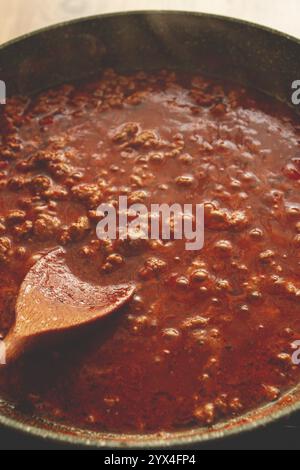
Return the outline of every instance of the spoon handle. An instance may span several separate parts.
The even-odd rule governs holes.
[[[13,362],[20,357],[26,348],[26,345],[28,341],[27,338],[23,338],[16,336],[16,335],[13,329],[6,337],[2,343],[1,354],[1,362],[4,365],[8,365]]]

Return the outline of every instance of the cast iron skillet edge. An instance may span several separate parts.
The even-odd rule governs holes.
[[[32,416],[26,416],[16,410],[12,404],[0,399],[0,425],[44,440],[63,444],[104,449],[131,449],[180,448],[193,446],[250,431],[285,417],[300,409],[300,385],[274,403],[251,412],[239,418],[208,428],[203,428],[172,433],[162,433],[147,435],[122,435],[93,432],[55,423]],[[273,57],[261,57],[257,64],[252,64],[253,68],[262,66],[262,75],[265,70],[274,71],[273,66],[283,65],[286,70],[280,72],[286,80],[286,87],[276,83],[274,75],[255,81],[254,86],[288,103],[291,92],[290,86],[293,80],[300,79],[300,41],[288,35],[269,28],[244,21],[226,17],[199,13],[167,11],[144,11],[142,12],[126,12],[94,16],[62,23],[42,29],[6,43],[0,46],[0,80],[6,77],[5,69],[6,59],[11,58],[11,52],[19,53],[21,49],[42,38],[64,35],[64,30],[84,28],[91,24],[103,25],[105,21],[131,21],[134,25],[150,26],[153,41],[160,40],[160,33],[170,18],[186,21],[198,21],[209,29],[209,24],[223,26],[228,33],[228,27],[240,33],[242,29],[253,35],[255,41],[257,35],[275,44]],[[173,58],[174,52],[168,43],[172,39],[167,34],[162,54],[159,59],[169,58],[166,67],[178,64],[178,57]],[[66,69],[53,76],[44,88],[57,85],[63,81],[71,81],[76,77],[63,76],[68,70],[68,65],[76,66],[76,61],[70,65],[67,60]],[[37,92],[36,84],[30,91],[30,83],[14,83],[12,87],[8,81],[8,95],[24,91],[21,87],[28,87],[28,93]],[[232,43],[230,51],[234,60],[241,59],[244,45]],[[87,67],[79,78],[85,78],[98,68],[93,69],[88,57]],[[234,77],[240,81],[253,86],[253,76]],[[23,65],[25,78],[33,63]],[[280,54],[276,56],[278,46],[287,63],[281,62]],[[104,67],[114,65],[104,62],[99,64],[98,70]],[[190,58],[188,53],[185,61],[183,59],[183,68],[188,65]],[[100,43],[100,53],[104,57],[106,52]],[[99,52],[98,45],[94,44],[97,55]],[[212,72],[218,72],[211,63]],[[230,66],[225,73],[232,73]],[[82,38],[89,41],[88,36]],[[93,40],[89,45],[93,48]],[[273,86],[266,87],[269,82]],[[180,46],[180,40],[175,46]],[[283,53],[286,47],[287,54]],[[184,51],[180,49],[176,53]],[[222,26],[220,34],[222,37]]]

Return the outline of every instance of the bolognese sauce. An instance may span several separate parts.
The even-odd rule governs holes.
[[[300,338],[300,120],[286,106],[260,94],[229,83],[196,75],[189,76],[167,71],[122,75],[108,69],[97,80],[62,86],[31,97],[12,97],[1,111],[0,164],[0,332],[4,338],[14,321],[14,308],[21,282],[40,256],[58,246],[65,248],[69,265],[80,278],[104,285],[132,280],[138,288],[133,299],[122,311],[55,346],[26,356],[13,365],[0,370],[0,390],[21,408],[44,417],[102,431],[117,432],[149,432],[206,426],[238,416],[277,399],[300,381],[300,368],[292,363],[292,343]],[[205,245],[201,251],[186,251],[184,240],[148,240],[130,237],[125,240],[99,240],[96,235],[97,207],[104,202],[116,206],[119,196],[127,196],[130,204],[175,203],[205,204]]]

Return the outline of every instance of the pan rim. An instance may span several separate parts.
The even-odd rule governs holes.
[[[43,33],[50,32],[59,29],[61,29],[66,26],[70,26],[103,18],[119,17],[126,16],[135,16],[150,15],[148,16],[175,15],[201,17],[209,19],[213,19],[246,26],[266,32],[288,40],[300,45],[300,39],[294,36],[279,30],[253,22],[229,16],[199,12],[179,10],[127,10],[125,11],[92,15],[91,15],[55,23],[45,27],[39,28],[11,39],[0,44],[0,51],[12,45],[16,45],[26,39],[35,37]]]
[[[265,427],[287,417],[293,413],[300,410],[300,389],[298,385],[295,389],[282,396],[281,400],[255,409],[239,417],[219,424],[210,428],[195,428],[179,432],[161,432],[153,434],[123,434],[92,431],[70,425],[53,422],[34,415],[29,418],[38,424],[27,424],[21,419],[7,417],[0,412],[0,426],[20,433],[29,437],[34,437],[44,441],[50,441],[54,444],[111,450],[124,450],[161,449],[189,447],[193,445],[199,446],[204,444],[216,442],[222,439],[227,439]],[[280,403],[286,401],[294,401],[294,403],[283,408]],[[273,406],[278,407],[278,411],[270,412]],[[57,430],[46,429],[48,427],[57,427]],[[8,405],[5,401],[1,399],[1,404]],[[85,435],[89,437],[80,437],[80,433]],[[254,417],[261,414],[260,418]]]

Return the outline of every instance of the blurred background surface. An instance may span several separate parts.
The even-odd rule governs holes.
[[[17,36],[54,23],[78,17],[125,10],[160,9],[186,10],[207,12],[236,17],[266,25],[293,35],[300,38],[300,23],[299,19],[300,5],[299,0],[150,0],[96,0],[0,0],[0,44]]]

